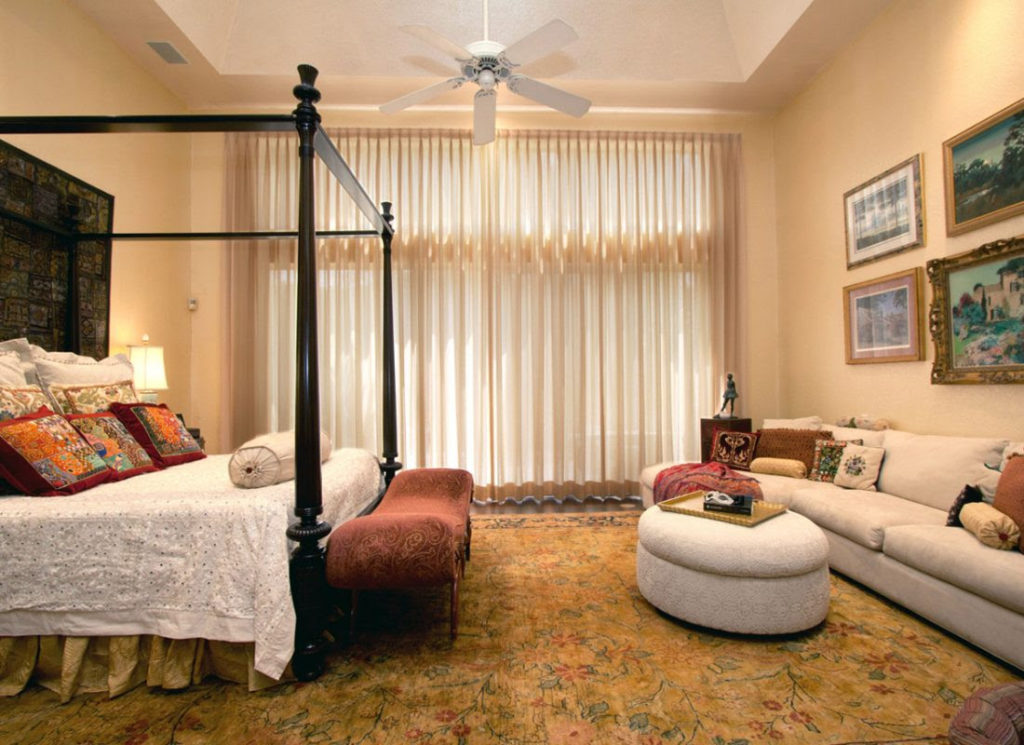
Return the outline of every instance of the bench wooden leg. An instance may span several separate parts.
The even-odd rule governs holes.
[[[459,576],[457,572],[452,582],[451,589],[451,606],[450,635],[452,640],[456,640],[458,628],[458,611],[459,589]]]

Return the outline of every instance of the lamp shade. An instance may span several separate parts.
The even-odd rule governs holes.
[[[138,346],[128,345],[129,359],[134,369],[134,385],[139,392],[147,391],[166,390],[168,386],[165,372],[163,347],[146,345]]]

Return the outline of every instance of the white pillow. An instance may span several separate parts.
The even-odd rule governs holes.
[[[35,364],[40,383],[45,388],[57,384],[70,384],[85,385],[110,384],[133,379],[133,366],[126,355],[118,354],[98,361],[71,353],[47,353],[46,355],[35,357]]]
[[[26,385],[26,380],[19,354],[14,351],[0,351],[0,385],[17,386]]]
[[[295,475],[295,431],[288,431],[261,435],[246,442],[234,452],[229,462],[229,472],[232,482],[237,486],[244,488],[256,488],[270,485],[293,479]],[[325,432],[320,432],[320,461],[324,462],[330,457],[332,450],[331,440]]]
[[[833,482],[837,486],[847,488],[874,491],[876,486],[885,452],[884,448],[848,443],[843,450]]]
[[[822,423],[821,417],[816,416],[805,417],[792,419],[765,419],[762,426],[763,429],[804,429],[817,430],[821,429]]]
[[[832,431],[833,439],[847,441],[862,440],[861,444],[871,447],[882,447],[884,439],[884,431],[876,431],[858,428],[835,426],[829,425],[827,428]]]
[[[36,376],[33,355],[33,349],[42,349],[29,343],[25,337],[15,339],[0,341],[0,351],[7,351],[16,353],[19,357],[21,362],[21,368],[26,382],[30,384],[38,384],[38,380]]]
[[[884,430],[885,462],[878,481],[878,490],[946,511],[947,512],[965,484],[974,485],[984,481],[991,472],[985,465],[997,467],[1008,441],[997,439],[914,434],[898,430]]]

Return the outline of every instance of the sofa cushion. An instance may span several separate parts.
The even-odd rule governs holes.
[[[991,472],[986,465],[997,467],[1008,441],[998,439],[929,435],[922,435],[896,430],[886,430],[884,439],[885,459],[877,486],[882,491],[942,510],[947,511],[965,484],[977,484]]]
[[[892,526],[908,524],[944,525],[947,513],[924,505],[880,492],[844,489],[830,484],[801,482],[804,487],[793,492],[789,508],[806,516],[820,526],[859,544],[875,550],[881,550],[886,530]]]
[[[828,426],[827,429],[831,430],[834,439],[839,440],[851,441],[860,440],[862,444],[866,446],[877,447],[883,446],[884,438],[884,431],[877,431],[850,427],[832,426]]]
[[[752,471],[750,475],[754,477],[760,484],[764,500],[768,502],[789,505],[794,492],[801,488],[806,487],[807,482],[803,477],[799,479],[781,475]]]
[[[818,416],[810,416],[806,417],[789,419],[764,419],[762,426],[763,429],[819,429],[822,427],[822,419]]]
[[[1002,551],[985,546],[962,528],[928,525],[902,525],[889,528],[886,532],[883,550],[887,556],[933,577],[980,596],[1017,613],[1024,613],[1024,583],[1020,579],[1024,574],[1024,554],[1012,551]]]

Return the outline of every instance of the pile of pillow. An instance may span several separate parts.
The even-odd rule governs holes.
[[[966,485],[949,510],[946,525],[952,527],[962,527],[969,531],[982,543],[993,548],[1009,550],[1016,549],[1024,553],[1024,455],[1014,454],[1004,462],[994,495],[990,503],[981,489],[972,485]]]
[[[39,496],[65,495],[78,492],[109,480],[118,480],[206,456],[174,413],[162,404],[140,403],[132,382],[133,369],[125,355],[116,355],[99,361],[70,353],[50,353],[22,338],[0,342],[0,477],[21,493]]]
[[[710,459],[737,469],[831,483],[844,488],[875,490],[884,455],[883,432],[836,426],[826,430],[820,429],[821,420],[815,416],[803,419],[785,420],[766,419],[761,430],[753,433],[714,431]]]

